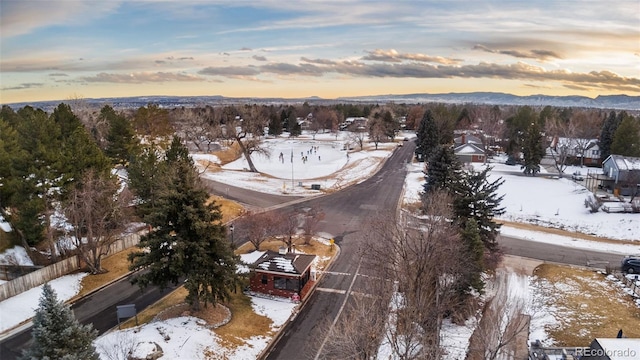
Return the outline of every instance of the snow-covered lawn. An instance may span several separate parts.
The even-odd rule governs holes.
[[[216,358],[234,360],[255,359],[271,340],[271,336],[256,336],[249,339],[242,339],[245,344],[236,348],[223,345],[221,340],[213,331],[206,328],[200,319],[193,317],[179,317],[163,321],[153,322],[134,328],[111,332],[97,339],[95,343],[102,359],[109,359],[108,355],[124,343],[137,350],[132,354],[138,358],[144,358],[152,352],[155,344],[159,345],[165,355],[161,358],[172,359],[207,359]],[[256,313],[272,319],[272,330],[277,331],[289,318],[297,305],[290,302],[251,297],[252,307]]]
[[[0,302],[0,333],[12,328],[33,317],[38,306],[39,299],[42,293],[42,286],[38,286],[20,294]],[[88,273],[79,273],[77,274],[69,275],[53,280],[49,283],[56,293],[59,301],[66,301],[76,295],[80,290],[81,279]]]

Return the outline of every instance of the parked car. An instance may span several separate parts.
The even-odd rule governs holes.
[[[517,163],[516,159],[512,156],[509,156],[505,162],[506,165],[510,165],[512,166],[517,164]]]
[[[621,270],[626,273],[633,274],[631,273],[640,274],[640,255],[629,255],[631,256],[626,256],[622,261]]]
[[[577,171],[572,174],[572,179],[576,181],[583,181],[584,179],[584,178],[580,171]]]

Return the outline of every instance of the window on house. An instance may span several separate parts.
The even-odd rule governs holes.
[[[285,290],[287,285],[286,280],[288,279],[279,277],[274,277],[274,288],[276,289],[280,289]]]
[[[297,279],[287,279],[286,289],[292,291],[299,291],[299,280]]]
[[[267,275],[265,275],[263,274],[261,279],[261,283],[266,285],[267,283],[268,285],[268,279]]]

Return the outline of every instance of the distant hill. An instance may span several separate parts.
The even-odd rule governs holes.
[[[640,96],[617,95],[599,96],[594,99],[582,96],[559,96],[539,95],[519,96],[510,94],[493,92],[474,92],[470,93],[421,94],[391,95],[386,95],[351,97],[339,98],[339,100],[362,102],[385,102],[408,103],[428,103],[432,102],[443,103],[465,103],[499,105],[519,105],[542,106],[593,108],[628,110],[640,110]]]
[[[304,98],[234,98],[219,96],[147,96],[112,98],[83,99],[88,103],[101,106],[107,104],[119,109],[135,109],[153,103],[166,108],[203,106],[204,105],[224,105],[248,103],[271,104],[287,104],[308,102],[315,104],[332,104],[349,102],[358,103],[385,103],[390,102],[411,104],[428,103],[473,104],[504,105],[518,105],[568,107],[610,109],[640,111],[640,96],[616,95],[599,96],[594,99],[582,96],[559,96],[539,95],[519,96],[510,94],[494,92],[473,92],[471,93],[456,93],[428,94],[424,93],[396,95],[393,94],[351,97],[343,97],[335,99],[325,99],[315,96]],[[17,109],[27,105],[49,111],[65,100],[51,101],[9,104],[12,108]]]

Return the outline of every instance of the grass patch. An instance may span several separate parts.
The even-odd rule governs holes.
[[[4,230],[0,230],[0,252],[2,252],[8,249],[13,247],[12,236],[10,235],[14,233],[12,232],[8,233],[3,231]]]
[[[550,264],[542,264],[534,270],[535,279],[533,285],[537,294],[541,295],[543,302],[542,306],[555,317],[557,323],[544,327],[556,346],[583,346],[598,337],[615,337],[619,329],[623,329],[625,336],[632,338],[640,337],[640,309],[635,304],[632,297],[625,293],[602,274],[592,271]]]
[[[224,198],[219,196],[210,196],[208,201],[214,201],[220,206],[220,210],[222,214],[222,223],[226,223],[244,214],[245,210],[243,206],[236,202]]]
[[[264,316],[255,313],[251,305],[251,299],[240,291],[232,295],[231,300],[223,304],[231,310],[232,316],[231,321],[225,325],[213,330],[221,338],[221,345],[226,348],[234,348],[246,344],[246,340],[254,336],[269,336],[273,335],[273,331],[271,330],[272,320]]]
[[[140,325],[148,323],[156,317],[159,313],[176,305],[183,304],[187,295],[187,290],[182,286],[169,293],[159,301],[153,304],[138,314],[138,324]],[[130,328],[136,326],[136,322],[135,318],[131,318],[120,324],[122,329]],[[208,309],[214,309],[210,305]]]
[[[222,150],[217,151],[212,153],[220,160],[220,165],[224,165],[230,162],[234,161],[239,158],[241,154],[241,149],[235,141],[232,145]]]

